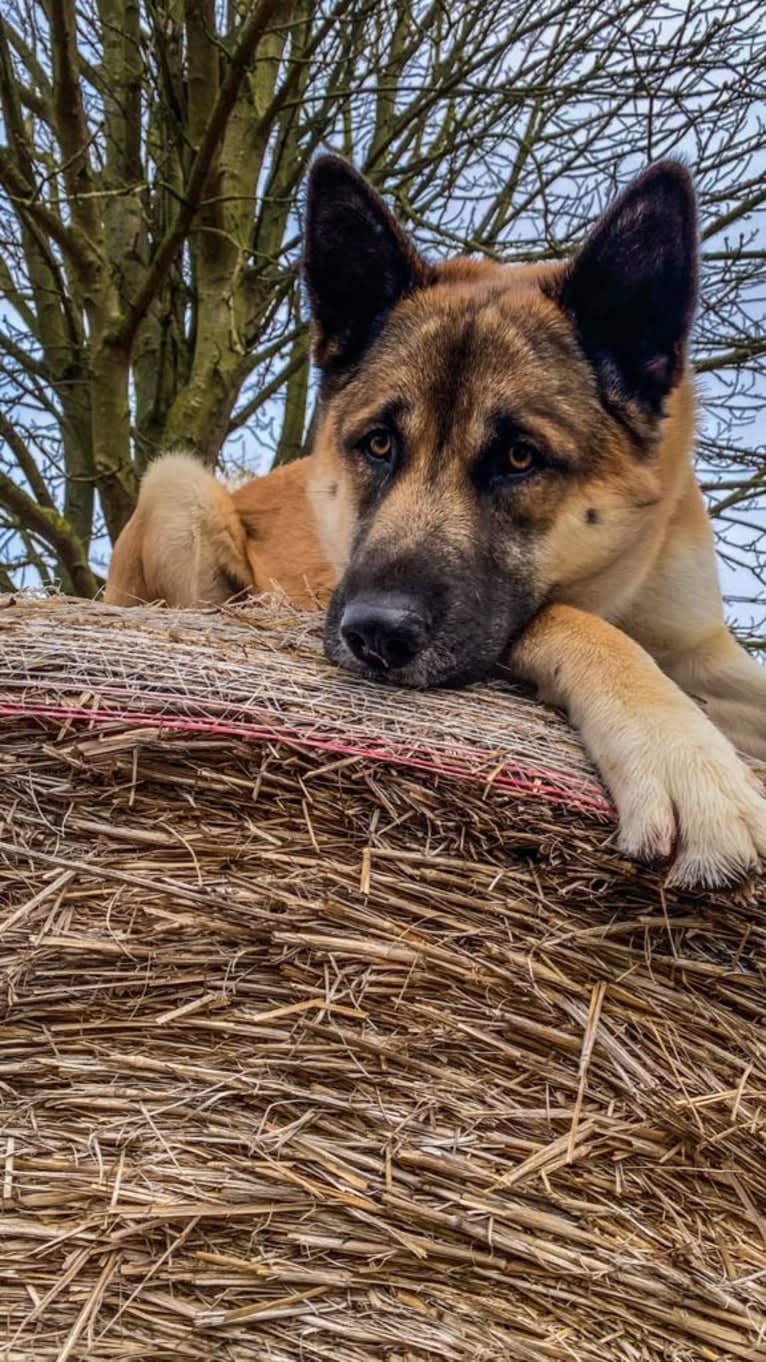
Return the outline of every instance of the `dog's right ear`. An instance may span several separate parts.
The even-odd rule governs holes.
[[[575,321],[581,343],[599,378],[602,391],[611,402],[637,401],[656,415],[662,411],[664,400],[682,376],[696,297],[697,265],[697,235],[694,190],[687,170],[678,162],[668,161],[651,166],[610,207],[567,270],[558,300]]]
[[[316,159],[309,174],[303,269],[313,323],[313,351],[315,363],[326,372],[338,371],[357,362],[379,332],[389,312],[401,298],[428,282],[429,270],[376,191],[342,157],[327,154]]]

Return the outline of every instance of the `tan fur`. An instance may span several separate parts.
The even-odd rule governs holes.
[[[641,464],[615,435],[605,436],[598,471],[582,485],[576,479],[536,500],[534,491],[520,493],[536,531],[536,569],[548,583],[554,602],[539,613],[508,659],[516,674],[537,684],[544,697],[569,710],[608,786],[620,814],[621,844],[630,855],[667,855],[677,838],[684,847],[672,873],[679,883],[722,883],[766,856],[766,807],[731,744],[766,758],[766,673],[736,644],[724,624],[711,529],[692,470],[696,394],[688,373],[672,394],[655,459]],[[136,511],[115,547],[106,599],[121,604],[160,598],[175,606],[222,600],[244,585],[253,590],[280,588],[301,605],[325,599],[348,561],[360,493],[348,461],[339,456],[336,406],[330,401],[320,421],[313,456],[229,492],[190,460],[171,455],[157,462],[145,478]],[[416,398],[434,336],[479,293],[486,302],[478,324],[491,336],[511,316],[524,316],[527,324],[562,328],[561,314],[538,287],[558,266],[511,270],[483,262],[455,261],[439,268],[436,285],[400,305],[401,315],[420,308],[423,325],[393,376],[382,361],[370,380],[369,411],[384,398],[387,381]],[[426,539],[432,529],[448,523],[455,545],[475,529],[457,450],[434,483],[413,456],[412,471],[385,501],[370,533],[399,547]],[[516,366],[485,375],[488,394],[501,386],[511,401],[534,396],[536,373],[521,338]],[[563,374],[561,403],[577,419],[588,397],[567,389]],[[433,432],[413,424],[412,447],[426,449]],[[598,514],[591,531],[581,528],[590,508]],[[364,424],[364,398],[361,394],[353,418]]]
[[[110,566],[105,598],[110,604],[133,605],[143,600],[160,600],[179,607],[188,607],[201,602],[220,603],[250,583],[245,532],[227,489],[217,482],[196,459],[173,453],[153,463],[142,481],[136,510],[117,541]]]
[[[189,455],[169,454],[155,461],[142,481],[137,507],[114,547],[105,596],[107,603],[125,605],[157,600],[175,607],[222,603],[244,589],[260,592],[280,591],[302,608],[323,604],[336,579],[321,549],[304,490],[308,461],[299,461],[229,491]]]
[[[232,502],[245,533],[251,589],[258,591],[280,591],[301,607],[308,608],[325,603],[336,581],[336,573],[330,565],[320,543],[316,522],[309,509],[306,491],[306,480],[310,466],[308,460],[300,460],[275,470],[265,477],[251,480],[232,493]]]

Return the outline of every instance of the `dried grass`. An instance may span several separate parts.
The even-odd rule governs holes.
[[[226,613],[124,612],[66,601],[17,601],[0,611],[2,750],[0,757],[0,928],[7,1007],[0,1033],[0,1351],[3,1362],[145,1359],[149,1362],[490,1360],[651,1362],[766,1358],[766,1062],[763,880],[729,896],[664,894],[658,874],[625,864],[615,852],[608,804],[574,737],[556,716],[501,687],[419,696],[358,683],[322,663],[316,621],[269,602]]]

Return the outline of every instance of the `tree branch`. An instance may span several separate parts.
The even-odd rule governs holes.
[[[16,429],[4,414],[0,413],[0,436],[5,440],[16,460],[18,466],[41,507],[55,512],[55,505],[44,480],[27,445]]]
[[[64,157],[63,176],[73,220],[96,248],[99,238],[99,217],[97,203],[93,197],[94,185],[88,153],[90,136],[81,94],[76,27],[76,12],[74,0],[51,0],[50,11],[53,56],[52,60],[54,103],[58,138]]]
[[[158,292],[202,202],[209,173],[241,87],[260,41],[277,15],[292,8],[290,0],[261,0],[251,12],[242,29],[238,44],[229,57],[228,68],[190,170],[184,199],[178,210],[174,221],[159,246],[150,265],[143,284],[115,338],[117,345],[129,347],[140,323]]]
[[[724,368],[739,367],[756,358],[766,353],[766,338],[753,338],[744,339],[729,350],[720,352],[694,362],[695,371],[699,374],[709,372],[717,372]]]
[[[88,565],[87,554],[82,543],[59,513],[39,504],[0,471],[0,502],[32,532],[45,542],[55,553],[71,578],[74,589],[83,596],[93,597],[98,589],[98,581]]]
[[[232,418],[229,424],[227,436],[244,427],[255,413],[278,392],[283,385],[299,370],[308,366],[307,345],[302,352],[293,349],[292,356],[271,380],[256,392],[253,398],[244,405]]]
[[[0,183],[21,215],[33,222],[57,244],[83,280],[89,278],[98,262],[98,258],[90,241],[74,223],[70,227],[66,226],[56,214],[38,199],[36,189],[27,182],[5,148],[0,147]]]

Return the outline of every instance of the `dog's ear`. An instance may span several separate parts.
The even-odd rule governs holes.
[[[314,162],[309,176],[303,260],[303,271],[313,322],[314,361],[324,370],[339,370],[356,362],[378,333],[388,313],[401,298],[427,282],[429,270],[378,194],[343,158],[333,155],[323,155]]]
[[[682,377],[687,339],[695,307],[697,282],[697,236],[695,196],[689,174],[681,164],[669,161],[656,164],[635,181],[608,210],[565,273],[558,300],[574,320],[582,346],[596,370],[604,397],[610,402],[637,401],[655,415],[661,414],[665,397]]]

